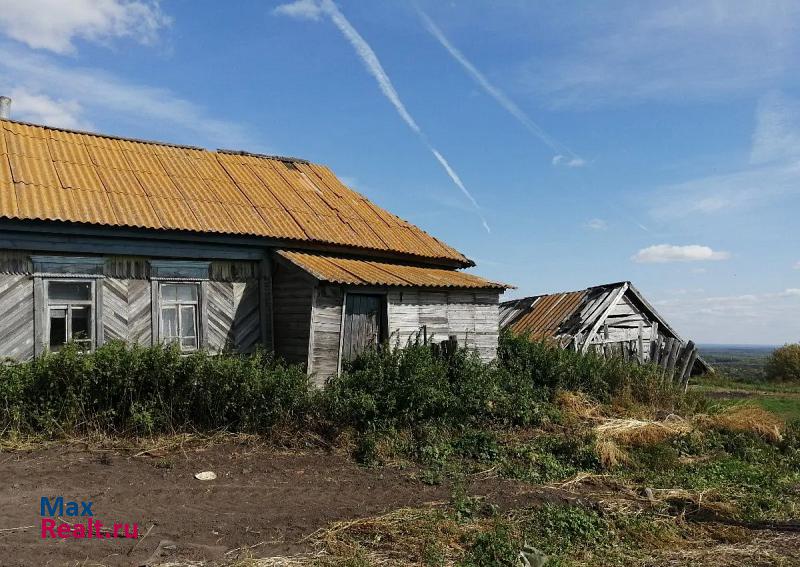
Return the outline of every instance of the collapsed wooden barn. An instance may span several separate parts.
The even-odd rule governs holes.
[[[591,287],[583,290],[534,296],[503,302],[500,307],[501,327],[518,334],[526,334],[532,340],[550,341],[563,348],[571,348],[581,352],[592,352],[662,365],[671,378],[674,374],[677,380],[683,380],[690,374],[699,374],[711,371],[711,367],[698,355],[694,343],[683,339],[629,281]]]
[[[344,361],[384,340],[404,345],[417,332],[443,340],[456,334],[459,343],[475,349],[487,360],[496,356],[500,294],[508,287],[459,270],[475,265],[460,252],[376,205],[346,186],[326,167],[300,159],[141,141],[0,120],[0,357],[23,361],[72,341],[91,349],[114,339],[145,345],[172,343],[185,352],[201,349],[249,352],[259,347],[273,349],[291,362],[303,363],[319,382],[338,371]]]

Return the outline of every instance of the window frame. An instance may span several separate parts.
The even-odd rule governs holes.
[[[158,311],[159,323],[159,339],[162,344],[177,344],[181,353],[189,353],[198,351],[201,347],[200,320],[202,288],[201,282],[193,281],[166,281],[159,281],[158,289],[159,299]],[[170,285],[179,286],[192,286],[196,291],[196,296],[194,300],[165,300],[163,294],[163,288]],[[181,332],[182,324],[182,312],[185,307],[193,309],[194,333],[193,337],[184,337]],[[164,311],[170,308],[175,309],[176,325],[176,336],[165,337]],[[194,347],[184,347],[185,338],[194,338]]]
[[[43,313],[44,317],[43,334],[43,345],[46,350],[54,352],[50,341],[51,337],[51,311],[58,309],[66,310],[65,319],[65,343],[59,349],[71,342],[88,345],[87,352],[93,352],[97,346],[97,331],[98,313],[97,307],[98,299],[96,278],[66,277],[45,277],[41,278],[43,289]],[[67,283],[88,283],[90,288],[88,300],[52,300],[50,293],[50,286],[52,282]],[[89,320],[88,324],[89,338],[75,341],[71,335],[72,322],[71,317],[73,306],[89,308]]]
[[[189,354],[204,349],[207,343],[206,336],[207,327],[206,318],[206,291],[207,280],[170,278],[158,278],[152,280],[152,310],[151,315],[153,335],[154,339],[153,344],[176,344],[182,354]],[[182,343],[182,338],[178,335],[176,340],[167,341],[164,332],[163,312],[165,307],[176,307],[176,325],[180,328],[180,306],[194,306],[195,340],[195,346],[191,348],[185,348]],[[161,288],[166,285],[190,285],[195,287],[197,291],[197,297],[196,301],[179,300],[175,301],[164,301]]]

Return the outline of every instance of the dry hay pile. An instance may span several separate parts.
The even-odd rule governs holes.
[[[746,432],[755,433],[767,441],[775,443],[780,441],[785,427],[784,421],[776,415],[758,406],[745,404],[734,406],[718,414],[705,416],[697,416],[696,420],[699,425],[730,432]]]

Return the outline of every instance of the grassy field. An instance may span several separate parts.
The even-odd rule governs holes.
[[[800,384],[765,382],[764,367],[773,347],[745,346],[706,345],[701,347],[702,356],[717,370],[716,376],[699,379],[691,388],[695,391],[702,392],[722,404],[731,405],[745,402],[754,403],[789,420],[800,419]]]

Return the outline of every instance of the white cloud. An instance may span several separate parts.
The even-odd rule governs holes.
[[[727,295],[703,296],[698,292],[664,299],[658,299],[653,302],[670,323],[688,338],[707,343],[725,343],[782,344],[786,342],[800,340],[800,320],[785,317],[787,312],[796,312],[800,306],[800,289],[790,288],[783,291],[771,292],[757,292]]]
[[[75,100],[54,99],[47,95],[29,91],[24,88],[16,88],[10,91],[6,91],[13,101],[13,117],[19,120],[69,129],[92,130],[92,124],[82,117],[83,109],[80,103]]]
[[[585,166],[587,162],[584,159],[577,156],[572,157],[566,156],[562,154],[556,154],[552,159],[552,165],[564,165],[571,168],[577,167],[581,167]]]
[[[129,37],[142,43],[150,43],[155,39],[159,30],[171,21],[162,13],[157,2],[136,0],[0,0],[0,30],[6,35],[35,49],[42,49],[62,54],[75,52],[74,40],[78,38],[94,41],[103,41],[115,38]]]
[[[295,0],[297,1],[277,6],[274,10],[274,14],[281,15],[302,19],[313,20],[318,20],[322,14],[322,9],[317,0]]]
[[[800,270],[800,261],[798,261],[793,265],[794,269],[799,270]]]
[[[248,138],[242,126],[215,118],[209,112],[165,89],[126,81],[98,70],[58,64],[51,58],[0,44],[4,57],[0,58],[0,92],[22,93],[22,99],[12,103],[11,111],[12,117],[27,117],[33,121],[53,125],[85,127],[90,123],[84,115],[100,111],[112,111],[118,120],[143,121],[173,126],[176,135],[183,135],[183,140],[173,138],[172,141],[198,145],[208,144],[213,147],[241,147],[247,143]]]
[[[589,229],[600,231],[608,229],[608,225],[607,221],[597,218],[593,218],[588,221],[585,225]]]
[[[487,232],[490,232],[490,228],[476,200],[464,184],[459,176],[443,155],[429,141],[420,127],[407,109],[373,49],[341,12],[332,0],[298,0],[290,3],[281,5],[274,9],[274,13],[302,19],[318,19],[320,14],[326,15],[335,25],[354,49],[367,70],[374,78],[383,94],[387,98],[403,121],[422,141],[442,167],[451,180],[472,204]]]
[[[563,162],[570,167],[581,167],[587,163],[563,144],[552,137],[499,88],[489,81],[487,77],[457,48],[450,41],[441,30],[424,11],[418,8],[418,12],[426,28],[454,59],[461,65],[477,84],[524,127],[554,151],[559,153],[553,159],[553,166]]]
[[[785,96],[779,92],[771,92],[760,99],[756,112],[756,126],[753,136],[751,155],[751,161],[755,163],[764,163],[778,160],[795,159],[800,157],[800,102]]]
[[[759,93],[776,86],[787,71],[795,68],[800,46],[800,5],[791,1],[733,2],[679,0],[668,3],[633,3],[609,9],[602,3],[584,10],[581,17],[570,19],[568,32],[581,39],[567,44],[558,43],[544,55],[535,57],[523,70],[521,80],[526,88],[544,96],[554,105],[584,107],[612,103],[651,100],[684,102],[688,99],[705,100],[744,93]]]
[[[736,171],[704,176],[680,183],[660,187],[654,199],[654,205],[650,211],[651,215],[662,220],[685,218],[692,214],[709,215],[754,208],[780,196],[800,191],[800,101],[787,97],[779,92],[772,92],[760,98],[755,114],[756,126],[752,138],[751,153],[751,165]]]
[[[694,245],[679,246],[666,244],[660,244],[641,249],[634,255],[630,258],[635,262],[640,263],[657,263],[680,262],[709,261],[715,261],[728,259],[731,255],[727,252],[721,251],[715,251],[708,246]]]

